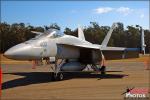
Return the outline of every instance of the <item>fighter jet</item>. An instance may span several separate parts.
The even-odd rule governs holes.
[[[111,47],[107,46],[108,43],[110,38],[113,31],[117,26],[117,23],[114,23],[111,27],[104,39],[101,45],[95,44],[93,44],[85,40],[84,34],[82,28],[78,28],[78,37],[67,35],[55,29],[50,29],[43,33],[41,32],[36,32],[32,31],[38,35],[36,37],[24,42],[12,47],[13,48],[8,49],[4,54],[7,58],[19,60],[35,60],[48,59],[51,57],[55,57],[55,66],[54,71],[51,75],[51,78],[55,80],[62,80],[64,77],[64,72],[82,71],[88,65],[89,65],[95,70],[97,70],[96,65],[99,65],[100,61],[104,60],[124,59],[131,58],[135,58],[139,57],[139,48],[135,48],[115,47]],[[107,67],[103,64],[100,69],[101,73],[105,75],[106,68]]]

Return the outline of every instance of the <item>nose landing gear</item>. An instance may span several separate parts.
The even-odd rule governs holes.
[[[58,60],[55,61],[55,65],[54,68],[52,68],[54,72],[51,72],[50,77],[51,75],[51,80],[54,81],[60,81],[64,79],[64,73],[60,71],[62,66],[65,62],[65,59],[63,59],[58,65]]]
[[[64,79],[64,73],[60,72],[56,74],[58,75],[55,74],[57,73],[51,72],[50,77],[51,75],[51,81],[60,81]]]

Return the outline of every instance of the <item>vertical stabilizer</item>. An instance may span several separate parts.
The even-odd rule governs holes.
[[[84,32],[83,31],[81,27],[78,27],[78,37],[83,40],[85,40]]]
[[[144,36],[144,31],[141,27],[141,50],[143,53],[144,55],[145,53],[145,46],[146,48]]]
[[[113,30],[117,27],[117,23],[113,23],[113,24],[105,37],[101,45],[103,46],[107,46],[108,43],[112,34]]]

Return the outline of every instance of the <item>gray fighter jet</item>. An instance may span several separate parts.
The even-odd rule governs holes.
[[[117,25],[118,24],[114,23],[108,32],[103,41],[101,45],[95,44],[93,44],[85,40],[84,34],[81,28],[78,28],[78,37],[73,36],[69,35],[66,35],[55,29],[50,29],[43,33],[39,32],[32,32],[37,34],[37,36],[36,37],[24,42],[12,47],[13,48],[8,49],[4,54],[7,58],[19,60],[35,60],[48,59],[51,57],[55,57],[55,64],[54,73],[51,75],[53,79],[63,80],[64,76],[63,72],[81,71],[88,65],[89,65],[95,70],[97,70],[96,65],[97,65],[104,59],[108,60],[119,59],[134,58],[139,57],[139,49],[137,48],[133,48],[113,47],[108,47],[107,45],[113,31],[117,26]],[[103,65],[99,69],[103,75],[104,73],[105,75],[105,65]]]

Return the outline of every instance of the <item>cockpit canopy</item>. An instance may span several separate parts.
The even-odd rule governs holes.
[[[65,34],[60,31],[56,29],[49,29],[47,30],[46,31],[42,33],[41,31],[40,33],[42,34],[40,34],[33,38],[27,41],[25,41],[25,44],[29,44],[32,43],[41,38],[47,37],[50,38],[56,38],[61,37]]]
[[[35,38],[32,38],[32,40],[38,39],[43,37],[56,38],[61,37],[65,34],[60,31],[56,29],[49,29],[47,30],[41,34],[36,36]]]
[[[47,37],[54,38],[60,37],[64,35],[62,32],[56,29],[49,29],[47,30],[43,33],[47,34]]]

